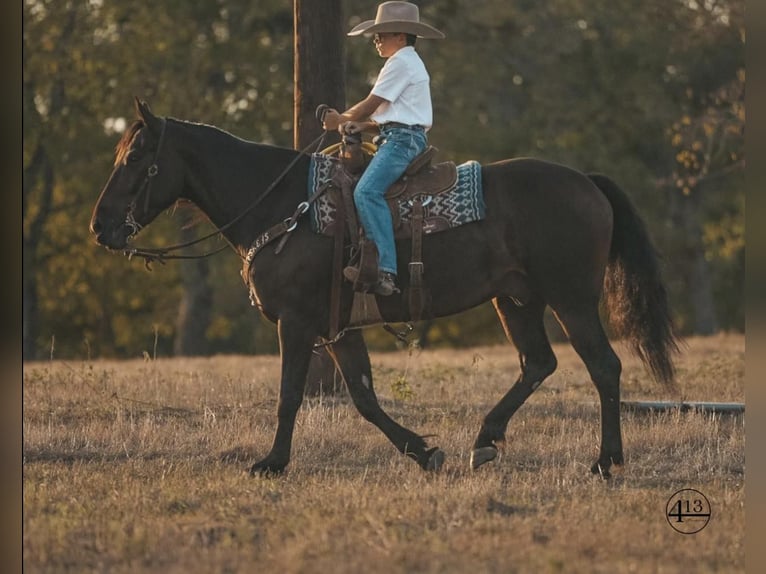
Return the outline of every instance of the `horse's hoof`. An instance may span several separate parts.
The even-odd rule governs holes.
[[[445,452],[438,448],[434,448],[429,451],[430,455],[427,459],[424,469],[428,471],[439,471],[441,468],[445,460]]]
[[[487,446],[474,449],[471,454],[470,461],[471,470],[476,470],[482,465],[495,459],[499,450],[494,446]]]

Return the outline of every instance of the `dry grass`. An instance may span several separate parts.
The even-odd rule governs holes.
[[[344,397],[307,400],[299,415],[291,465],[283,478],[251,478],[244,472],[253,459],[221,456],[236,451],[246,458],[267,452],[274,430],[278,369],[277,357],[229,357],[113,362],[27,364],[24,375],[24,564],[27,572],[367,572],[744,572],[744,417],[695,413],[623,414],[623,428],[627,462],[626,474],[607,483],[593,477],[587,469],[597,453],[599,431],[596,392],[569,346],[556,346],[559,369],[512,419],[504,451],[496,461],[474,473],[467,470],[470,448],[482,417],[507,389],[519,370],[511,346],[468,350],[372,355],[377,391],[389,414],[419,432],[430,433],[449,456],[442,472],[428,475],[396,452],[379,431],[364,421]],[[672,393],[656,385],[625,349],[617,348],[624,362],[623,395],[625,399],[723,401],[744,402],[744,338],[738,335],[692,340],[680,361],[678,390]],[[695,536],[675,533],[664,519],[665,504],[674,491],[688,486],[706,493],[714,512],[710,524]]]

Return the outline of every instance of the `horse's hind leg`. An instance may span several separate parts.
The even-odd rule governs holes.
[[[509,391],[486,416],[476,439],[471,457],[471,466],[474,470],[485,463],[494,459],[497,454],[497,443],[504,440],[506,428],[511,417],[525,401],[556,368],[557,362],[552,350],[544,327],[543,318],[545,305],[542,301],[534,300],[521,307],[516,306],[509,297],[494,299],[493,303],[509,340],[515,345],[519,353],[521,373],[518,379]]]
[[[444,452],[435,447],[429,449],[423,438],[392,420],[381,408],[374,390],[368,351],[361,333],[357,331],[350,331],[333,345],[330,353],[339,367],[356,408],[365,419],[377,426],[402,453],[414,459],[425,470],[437,470],[442,466],[444,459]]]
[[[554,309],[555,314],[568,336],[572,345],[584,362],[599,395],[601,416],[601,444],[599,458],[592,466],[591,471],[605,478],[609,478],[611,465],[620,465],[624,463],[620,423],[620,385],[621,363],[609,342],[598,315],[597,306],[594,304],[587,309],[574,311]]]

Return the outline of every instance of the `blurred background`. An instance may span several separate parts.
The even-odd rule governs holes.
[[[231,250],[207,259],[157,265],[148,273],[140,260],[130,260],[97,246],[87,232],[91,210],[112,168],[114,146],[134,117],[133,96],[147,100],[156,114],[215,125],[243,138],[287,147],[294,146],[294,0],[163,0],[155,2],[95,0],[23,0],[23,359],[126,357],[278,352],[275,328],[252,309],[239,274],[240,260]],[[418,2],[423,20],[447,33],[444,41],[419,41],[417,47],[430,72],[435,122],[429,138],[443,160],[489,162],[518,156],[537,156],[582,170],[606,173],[633,197],[662,256],[675,320],[681,333],[707,335],[722,331],[744,331],[745,214],[744,153],[745,31],[744,0],[436,0]],[[465,346],[498,342],[505,339],[490,304],[457,316],[417,326],[421,346]],[[344,74],[346,103],[351,104],[366,96],[382,64],[369,39],[340,37],[342,56],[329,63]],[[136,240],[141,245],[167,245],[211,231],[195,212],[178,208],[161,217]],[[377,1],[336,0],[317,4],[321,18],[339,20],[344,31],[375,14]],[[376,327],[367,334],[371,349],[394,349],[394,339]],[[551,339],[564,338],[551,320]]]

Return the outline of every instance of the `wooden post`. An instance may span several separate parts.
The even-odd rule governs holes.
[[[294,147],[301,150],[321,134],[322,128],[315,115],[317,107],[321,104],[326,104],[341,111],[345,110],[345,49],[346,33],[341,0],[294,0]],[[307,378],[305,391],[306,395],[331,394],[339,391],[342,386],[337,384],[340,379],[332,359],[324,347],[313,354]],[[327,134],[325,145],[336,143],[339,139],[338,134]]]
[[[345,51],[346,31],[344,27],[342,0],[323,0],[319,2],[308,0],[294,0],[294,147],[300,150],[320,135],[322,129],[315,116],[316,108],[321,104],[326,104],[341,111],[345,110]],[[336,137],[329,144],[337,141]]]

